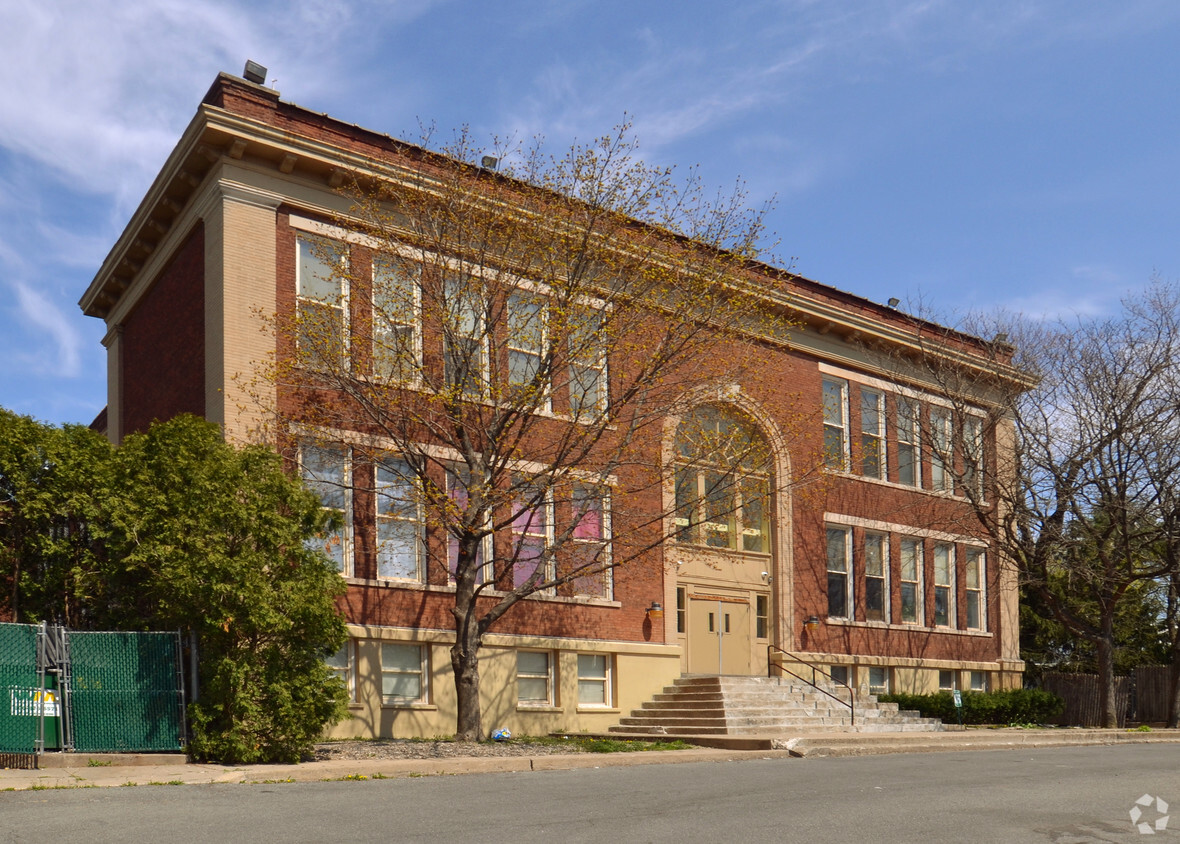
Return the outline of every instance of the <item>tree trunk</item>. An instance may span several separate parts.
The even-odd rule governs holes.
[[[451,661],[455,682],[457,701],[456,741],[483,741],[480,695],[479,656],[480,638],[477,634],[464,636],[462,631],[457,631],[456,643],[451,650]]]
[[[1099,682],[1100,706],[1103,727],[1114,728],[1118,726],[1118,715],[1116,707],[1114,664],[1113,612],[1103,611],[1102,632],[1096,641]]]

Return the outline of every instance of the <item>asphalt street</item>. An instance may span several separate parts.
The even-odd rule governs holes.
[[[1165,841],[1180,834],[1180,817],[1172,830],[1157,798],[1180,811],[1180,745],[1162,744],[893,755],[834,759],[783,759],[358,781],[81,788],[0,793],[0,842],[80,841],[85,842],[378,842],[735,842],[758,841],[853,842],[1018,842]],[[1153,829],[1149,839],[1132,824],[1131,811],[1146,794],[1152,798],[1137,817]],[[1154,831],[1163,817],[1169,826]]]

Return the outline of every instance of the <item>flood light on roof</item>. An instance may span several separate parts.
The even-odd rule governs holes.
[[[266,81],[267,68],[251,60],[247,60],[244,69],[243,75],[246,80],[256,84],[264,85]]]

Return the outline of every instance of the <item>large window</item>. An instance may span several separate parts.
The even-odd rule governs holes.
[[[454,505],[455,512],[459,514],[465,513],[469,505],[468,485],[466,472],[456,469],[448,469],[446,473],[447,493]],[[490,564],[484,562],[490,558],[487,549],[491,537],[486,537],[476,545],[476,557],[475,564],[478,568],[477,583],[485,583],[493,577]],[[448,530],[447,542],[449,582],[455,583],[459,557],[459,540]]]
[[[955,618],[954,593],[954,555],[953,546],[946,544],[935,544],[934,549],[934,626],[953,626]]]
[[[570,409],[575,418],[606,410],[608,402],[607,362],[604,349],[602,313],[590,308],[579,308],[572,313],[569,334],[569,399]]]
[[[578,678],[578,706],[586,706],[609,707],[612,702],[612,694],[610,684],[610,656],[605,654],[577,654]]]
[[[884,394],[879,391],[866,388],[861,388],[861,467],[863,476],[885,480],[886,474],[885,437],[885,417]]]
[[[348,314],[348,287],[345,273],[346,251],[342,244],[322,238],[299,235],[297,239],[297,342],[302,363],[317,368],[335,370],[344,365],[347,348]]]
[[[351,574],[351,490],[349,464],[349,450],[343,447],[324,447],[304,444],[300,449],[300,470],[302,479],[307,487],[317,494],[324,509],[337,514],[341,523],[340,527],[309,540],[308,547],[320,551],[330,560],[341,574]]]
[[[395,383],[412,384],[417,382],[421,357],[421,291],[418,277],[420,268],[411,271],[401,262],[387,256],[378,256],[373,262],[372,369],[375,378]]]
[[[518,704],[524,706],[553,706],[554,700],[553,653],[545,651],[517,651],[517,690]]]
[[[445,383],[448,387],[465,395],[475,397],[483,396],[487,372],[487,355],[484,330],[485,297],[480,283],[474,277],[449,277],[444,284],[445,312],[443,330]]]
[[[770,553],[769,517],[771,504],[769,478],[770,454],[765,440],[750,425],[720,408],[704,405],[684,419],[677,431],[677,465],[675,470],[676,534],[678,541],[716,548],[756,553]]]
[[[382,680],[382,694],[384,702],[388,704],[406,704],[428,702],[428,665],[427,650],[424,646],[407,644],[382,643],[380,648]]]
[[[516,394],[530,404],[548,407],[548,385],[542,372],[545,358],[547,339],[547,307],[543,296],[523,291],[515,291],[509,295],[507,305],[508,333],[508,378],[510,386]]]
[[[571,501],[573,526],[569,548],[571,571],[584,570],[572,582],[574,595],[604,598],[609,598],[611,593],[609,497],[605,490],[593,485],[577,483],[573,486]]]
[[[909,486],[921,486],[921,469],[919,432],[920,414],[920,407],[917,402],[904,398],[897,398],[897,430],[898,482]]]
[[[949,491],[953,488],[953,459],[951,427],[952,423],[952,412],[944,408],[931,408],[929,415],[931,428],[931,485],[934,490]]]
[[[331,673],[342,681],[348,691],[349,700],[355,700],[355,691],[352,672],[352,643],[350,639],[337,652],[327,658],[325,662]]]
[[[963,453],[964,469],[963,486],[978,498],[982,500],[984,493],[984,484],[983,420],[975,416],[965,416],[963,422]]]
[[[864,539],[865,592],[864,596],[865,620],[884,622],[889,621],[888,606],[888,548],[886,535],[878,533],[866,533]]]
[[[826,533],[828,615],[832,618],[849,618],[849,611],[852,604],[851,555],[851,529],[843,527],[828,527]]]
[[[966,625],[967,629],[983,630],[987,628],[985,593],[986,577],[985,553],[982,549],[970,547],[965,550],[965,577]]]
[[[552,499],[547,493],[537,487],[517,479],[517,492],[512,507],[513,569],[512,587],[517,588],[524,585],[532,579],[535,584],[550,580],[552,572],[547,569],[546,559],[551,538],[550,533],[552,523]],[[541,566],[546,566],[538,574],[534,575]]]
[[[822,383],[823,403],[824,462],[827,468],[839,471],[847,470],[848,464],[848,383],[842,379],[824,378]]]
[[[923,623],[923,592],[922,579],[923,565],[922,540],[904,537],[900,542],[900,580],[901,622],[906,623]]]
[[[387,457],[376,464],[376,516],[378,577],[382,579],[410,580],[423,581],[423,522],[420,502],[414,477],[408,464],[403,460]]]

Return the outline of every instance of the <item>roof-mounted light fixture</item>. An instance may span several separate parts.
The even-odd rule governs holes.
[[[243,73],[243,77],[250,82],[261,85],[266,85],[267,68],[252,60],[246,60],[245,67]]]
[[[893,297],[888,300],[888,307],[895,308],[899,305],[900,301],[897,297]]]

